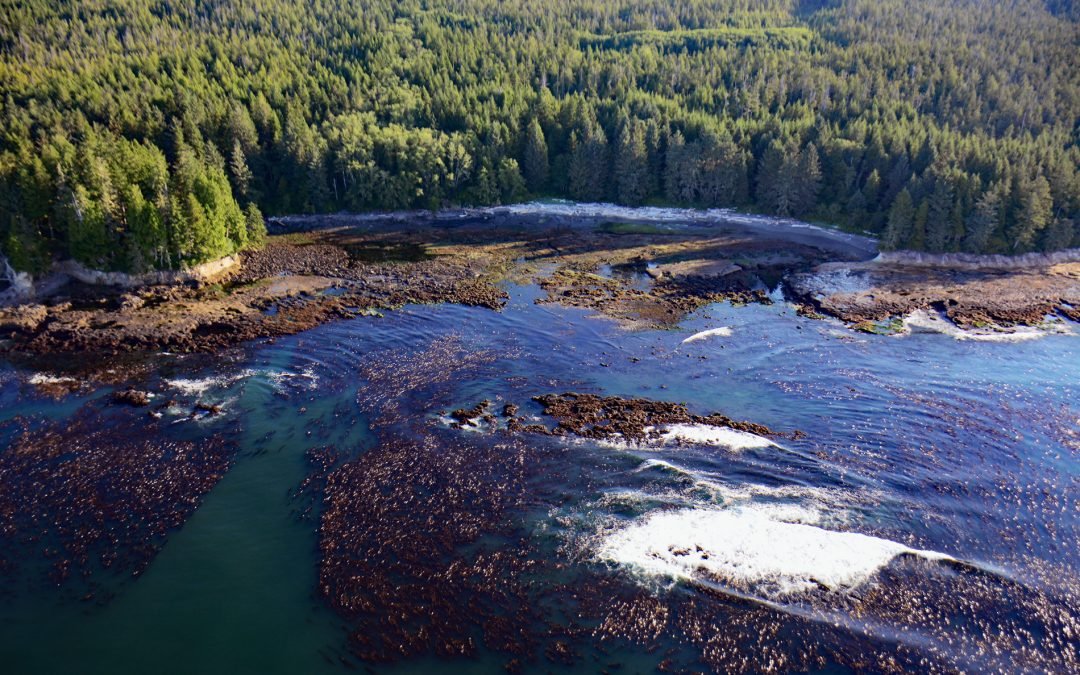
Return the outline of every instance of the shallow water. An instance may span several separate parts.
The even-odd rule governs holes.
[[[527,672],[562,667],[590,673],[621,664],[623,672],[651,672],[662,660],[684,668],[837,670],[933,664],[962,669],[1065,670],[1076,667],[1080,543],[1080,339],[1063,334],[1017,343],[966,341],[931,332],[895,337],[855,335],[835,323],[800,318],[787,306],[708,307],[669,331],[630,331],[579,310],[538,304],[535,286],[510,286],[511,302],[502,313],[456,306],[413,307],[324,326],[293,337],[258,342],[217,357],[161,355],[139,386],[177,403],[151,432],[178,439],[226,436],[236,449],[232,467],[138,577],[97,570],[95,599],[42,582],[31,553],[0,595],[0,655],[6,672],[345,672],[342,662],[358,663],[355,635],[385,627],[385,617],[344,612],[319,591],[322,493],[296,495],[311,468],[306,451],[331,445],[361,469],[353,480],[364,486],[366,468],[412,479],[419,470],[386,454],[394,439],[426,444],[439,469],[462,473],[459,483],[426,478],[407,504],[386,512],[378,538],[412,527],[417,541],[426,541],[424,514],[460,499],[455,491],[507,499],[451,513],[480,518],[475,530],[417,563],[387,542],[401,588],[438,589],[446,571],[502,550],[531,565],[525,573],[509,565],[505,582],[529,599],[529,649],[500,653],[484,622],[518,612],[493,601],[498,584],[446,585],[454,602],[474,602],[456,625],[431,627],[434,635],[472,641],[466,657],[440,657],[434,649],[415,649],[373,670],[497,672],[513,657]],[[716,412],[806,436],[767,443],[677,428],[659,443],[642,446],[450,429],[444,413],[486,400],[519,404],[524,415],[540,415],[532,396],[568,390],[684,402],[697,414]],[[28,415],[62,421],[87,410],[144,419],[146,410],[111,407],[108,387],[55,399],[40,394],[28,372],[6,365],[0,372],[0,423]],[[191,421],[186,415],[195,401],[222,404],[225,413]],[[13,443],[15,428],[0,425],[0,442]],[[368,504],[344,505],[360,518]]]

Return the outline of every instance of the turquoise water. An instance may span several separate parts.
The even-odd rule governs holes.
[[[1057,335],[1018,344],[967,342],[936,334],[889,337],[855,335],[834,323],[800,318],[786,305],[706,308],[670,331],[630,331],[580,310],[535,304],[537,288],[512,285],[510,305],[500,313],[456,306],[413,307],[324,326],[293,337],[254,343],[218,357],[160,355],[136,385],[177,402],[148,433],[179,439],[227,438],[234,454],[230,468],[139,576],[96,572],[110,591],[85,602],[40,579],[31,546],[0,600],[0,656],[5,672],[345,672],[345,662],[379,670],[497,672],[512,658],[494,647],[482,621],[518,611],[497,605],[489,585],[452,587],[454,601],[477,603],[461,623],[433,628],[435,634],[473,639],[466,657],[450,658],[433,649],[408,650],[392,662],[364,664],[350,634],[378,632],[386,617],[345,612],[319,591],[322,492],[296,493],[311,469],[307,451],[333,445],[339,461],[418,481],[415,502],[387,512],[376,539],[410,526],[424,542],[425,510],[454,501],[469,482],[440,483],[438,471],[475,472],[479,495],[506,488],[514,497],[484,511],[476,535],[416,563],[401,543],[387,545],[402,588],[428,589],[453,565],[504,549],[534,566],[507,579],[507,588],[522,581],[536,638],[526,653],[513,655],[525,670],[597,672],[621,663],[622,672],[649,672],[665,659],[688,668],[751,668],[778,657],[780,668],[829,671],[858,668],[850,654],[898,654],[900,664],[932,663],[977,670],[1013,663],[1020,669],[1065,669],[1075,663],[1077,608],[1080,340]],[[716,412],[804,436],[746,450],[697,443],[644,448],[450,429],[441,415],[486,400],[518,403],[526,415],[540,414],[531,396],[570,391],[684,402],[697,414]],[[612,533],[646,524],[652,515],[720,512],[715,528],[685,543],[723,552],[733,537],[746,536],[747,569],[730,578],[689,569],[684,578],[650,574],[640,558],[604,555]],[[61,422],[80,412],[143,419],[147,411],[109,405],[109,387],[56,399],[40,395],[27,371],[9,365],[0,374],[0,422],[31,414]],[[858,582],[830,588],[837,542],[828,535],[841,531],[873,536],[866,557],[885,543],[944,554],[957,564],[904,553],[878,566],[860,563]],[[634,639],[603,637],[603,615],[626,618],[632,606],[581,600],[585,588],[604,589],[669,617],[662,633]],[[426,444],[439,469],[421,485],[417,467],[392,465],[385,452],[395,438]],[[734,636],[729,661],[677,620],[704,611],[716,639]],[[807,536],[815,550],[772,548],[751,538],[775,532]],[[899,600],[932,589],[940,606],[924,614]],[[196,400],[222,404],[224,414],[189,421],[187,413]],[[775,564],[774,555],[795,557],[792,575],[756,573]],[[694,332],[723,326],[732,334],[683,344]],[[823,588],[799,594],[782,590],[807,579]],[[989,643],[987,624],[1011,635],[1034,634]],[[767,634],[784,656],[739,630]],[[565,663],[551,645],[567,643],[576,655]],[[357,518],[383,502],[352,505]],[[807,633],[802,622],[839,628]],[[406,589],[392,598],[423,604]],[[10,445],[16,436],[10,423],[0,435]],[[563,637],[549,626],[576,623]],[[777,505],[798,513],[775,517]],[[453,464],[456,452],[474,464]]]

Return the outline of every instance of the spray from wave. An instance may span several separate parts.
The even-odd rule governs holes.
[[[897,542],[858,533],[821,528],[822,514],[814,509],[792,504],[746,504],[730,508],[684,509],[652,513],[605,537],[595,551],[598,560],[610,562],[647,577],[683,581],[706,580],[773,601],[813,591],[848,592],[864,584],[893,559],[902,554],[916,555],[931,560],[950,560],[945,554],[913,549]]]

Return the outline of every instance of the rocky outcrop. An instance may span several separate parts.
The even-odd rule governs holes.
[[[2,275],[7,285],[0,288],[0,307],[9,306],[46,299],[54,295],[73,280],[86,285],[130,289],[136,289],[151,286],[206,282],[215,280],[237,271],[241,262],[240,255],[222,258],[182,270],[164,270],[138,274],[94,270],[74,260],[67,260],[54,263],[49,273],[37,279],[24,272],[17,272],[7,266],[7,273]],[[5,261],[0,260],[0,271],[7,265]]]
[[[237,269],[241,260],[240,255],[232,255],[181,270],[163,270],[139,274],[129,274],[121,272],[108,272],[91,269],[74,260],[63,261],[54,265],[54,272],[61,273],[84,284],[134,288],[152,285],[161,285],[185,283],[195,281],[199,282],[212,280]]]
[[[1057,254],[1026,259],[1032,266],[1013,269],[937,267],[914,264],[899,264],[906,255],[864,264],[831,263],[819,266],[812,273],[795,275],[787,279],[787,288],[793,299],[815,311],[855,324],[904,317],[916,311],[940,312],[959,327],[1038,325],[1055,313],[1076,320],[1076,307],[1080,306],[1080,263],[1045,264]],[[1067,258],[1070,252],[1062,252],[1060,257]],[[992,258],[984,262],[990,266]]]
[[[871,262],[883,265],[901,265],[911,267],[928,267],[970,271],[979,270],[1015,270],[1045,267],[1069,263],[1080,263],[1080,249],[1068,249],[1049,253],[1031,253],[1016,255],[983,255],[960,253],[930,253],[914,251],[895,251],[883,252]]]

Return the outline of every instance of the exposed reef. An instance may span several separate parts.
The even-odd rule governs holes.
[[[1028,266],[1011,269],[988,267],[949,268],[887,261],[863,263],[825,264],[809,273],[794,275],[788,280],[789,289],[795,298],[813,311],[835,317],[854,325],[905,317],[916,311],[938,311],[959,328],[976,328],[988,326],[1036,326],[1055,314],[1075,321],[1080,320],[1080,262]]]
[[[171,351],[210,351],[255,338],[294,334],[326,322],[412,303],[457,303],[499,310],[506,301],[505,283],[536,283],[544,294],[536,301],[583,308],[633,327],[663,328],[678,324],[689,313],[712,302],[773,303],[778,286],[806,317],[834,316],[856,327],[903,317],[916,310],[935,310],[960,327],[1037,325],[1050,315],[1080,319],[1080,263],[1028,264],[1010,270],[966,263],[956,269],[900,259],[868,260],[875,252],[849,235],[782,225],[690,222],[662,227],[603,222],[596,218],[549,217],[539,213],[488,212],[459,217],[327,216],[288,220],[263,250],[244,253],[240,261],[212,280],[123,288],[69,284],[40,302],[0,309],[0,350],[33,354]]]

